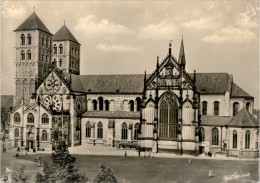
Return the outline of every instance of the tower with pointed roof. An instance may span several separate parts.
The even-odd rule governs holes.
[[[62,70],[64,71],[62,72],[78,75],[80,74],[80,44],[73,35],[70,31],[65,24],[54,34],[53,39],[53,62],[56,66],[58,68]]]
[[[48,29],[34,11],[18,28],[14,30],[16,33],[16,62],[15,60],[16,68],[15,84],[16,86],[15,99],[15,103],[19,102],[23,97],[25,102],[29,103],[33,93],[35,92],[35,84],[38,79],[42,77],[45,72],[51,64],[51,55],[52,35]]]

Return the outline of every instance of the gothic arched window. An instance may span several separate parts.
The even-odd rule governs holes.
[[[29,49],[27,52],[27,60],[31,60],[31,51]]]
[[[19,113],[17,111],[14,115],[14,122],[16,123],[20,123],[21,122],[21,118]]]
[[[25,35],[23,33],[20,38],[21,40],[21,45],[25,45]]]
[[[219,115],[219,103],[220,102],[216,101],[214,103],[214,115]]]
[[[89,122],[87,122],[86,127],[86,137],[89,138],[91,137],[91,126]]]
[[[127,124],[124,122],[122,125],[121,135],[121,139],[126,140],[127,140],[128,134]]]
[[[61,43],[59,46],[59,53],[62,54],[63,54],[63,45]]]
[[[31,113],[30,112],[27,116],[27,122],[30,123],[34,123],[34,115]]]
[[[139,127],[139,123],[136,123],[134,126],[134,140],[138,140],[138,133]]]
[[[49,122],[49,118],[47,114],[45,112],[42,116],[42,124],[48,124]]]
[[[28,34],[27,37],[28,45],[31,45],[32,41],[32,39],[31,34]]]
[[[101,122],[100,121],[97,125],[97,138],[103,138],[103,126]]]
[[[240,103],[236,102],[234,103],[233,104],[233,116],[236,116],[239,110],[239,104]]]
[[[44,130],[42,132],[42,141],[47,141],[47,132],[48,131]]]
[[[54,54],[57,54],[57,46],[58,45],[54,44]]]
[[[130,107],[130,111],[134,111],[134,101],[132,100],[131,99],[129,103]]]
[[[245,149],[250,149],[250,132],[251,131],[247,130],[245,136]]]
[[[233,149],[236,149],[237,147],[237,132],[235,129],[233,132]]]
[[[21,52],[21,60],[25,60],[25,53],[23,49]]]
[[[202,103],[202,115],[207,115],[207,103],[208,102],[204,101]]]
[[[105,100],[105,110],[108,111],[109,111],[109,101],[107,100]]]
[[[177,134],[178,116],[178,105],[176,101],[170,93],[167,93],[167,94],[163,96],[160,102],[159,111],[159,137],[166,138],[177,138]]]
[[[19,129],[16,128],[14,132],[15,136],[15,137],[19,137]]]
[[[217,128],[213,128],[212,131],[212,145],[218,145],[219,144],[219,140],[217,139],[219,139],[218,130]]]
[[[199,130],[199,142],[204,142],[205,140],[205,130],[202,126]]]

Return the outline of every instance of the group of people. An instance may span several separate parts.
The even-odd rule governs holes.
[[[206,156],[212,157],[213,156],[211,155],[216,156],[215,151],[212,155],[212,152],[208,151],[210,152],[205,152],[205,156]]]

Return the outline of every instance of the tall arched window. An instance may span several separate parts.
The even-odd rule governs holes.
[[[170,93],[167,93],[167,94],[163,96],[160,102],[159,109],[159,137],[166,138],[177,138],[177,134],[178,116],[178,105],[176,101]]]
[[[97,138],[103,138],[103,126],[101,122],[100,121],[97,125]]]
[[[27,52],[27,60],[31,60],[31,51],[29,49]]]
[[[25,60],[25,53],[23,49],[21,52],[21,60]]]
[[[138,133],[139,127],[139,123],[136,123],[134,126],[134,140],[138,140]]]
[[[219,115],[219,103],[220,102],[216,101],[214,103],[214,115]]]
[[[136,97],[137,107],[137,111],[140,111],[141,105],[141,98],[139,96],[137,99]]]
[[[48,48],[49,42],[48,38],[46,38],[46,48]]]
[[[62,54],[63,54],[63,45],[61,43],[59,46],[59,53]]]
[[[20,38],[21,40],[21,45],[25,45],[25,35],[23,33]]]
[[[239,104],[240,103],[236,102],[234,103],[233,104],[233,116],[236,116],[239,110]]]
[[[246,108],[249,112],[250,107],[250,103],[248,101],[246,104]]]
[[[16,128],[14,132],[15,136],[15,137],[19,137],[19,129]]]
[[[95,100],[92,101],[93,106],[93,110],[97,110],[97,101]]]
[[[130,107],[130,111],[134,111],[134,101],[132,100],[131,99],[129,103]]]
[[[42,141],[47,141],[47,132],[48,131],[44,130],[42,132]]]
[[[61,68],[62,64],[62,59],[60,59],[59,61],[59,65]]]
[[[34,115],[31,113],[30,112],[27,116],[27,122],[30,123],[34,123]]]
[[[28,45],[31,45],[32,41],[32,39],[31,34],[28,34],[27,37]]]
[[[99,110],[102,111],[103,109],[103,97],[99,97],[98,99],[99,103]]]
[[[20,123],[21,122],[21,118],[19,113],[17,111],[14,115],[14,122],[16,123]]]
[[[218,145],[219,144],[219,140],[217,139],[219,139],[218,130],[217,128],[213,128],[212,131],[212,145]]]
[[[86,137],[89,138],[91,137],[91,126],[89,122],[87,122],[86,127]]]
[[[251,131],[247,130],[245,136],[245,149],[250,149],[250,132]]]
[[[57,46],[58,45],[54,44],[54,54],[57,54]]]
[[[121,139],[126,140],[127,140],[128,134],[127,124],[125,123],[123,123],[122,126],[121,135]]]
[[[105,110],[108,111],[109,111],[109,101],[107,100],[105,100]]]
[[[202,126],[199,130],[199,142],[204,142],[205,140],[205,130]]]
[[[233,132],[233,149],[236,149],[237,147],[237,132],[235,129]]]
[[[202,115],[207,115],[207,103],[208,102],[204,101],[202,103]]]
[[[42,116],[42,124],[48,124],[49,122],[49,118],[47,114],[45,112]]]

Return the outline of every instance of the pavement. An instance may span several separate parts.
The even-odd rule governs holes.
[[[95,146],[90,144],[84,144],[82,145],[73,147],[69,147],[69,151],[71,154],[78,155],[96,155],[117,156],[139,156],[139,155],[138,151],[133,149],[129,150],[122,149],[118,149],[114,147],[109,147],[98,145]],[[218,154],[211,156],[213,157],[206,156],[203,154],[196,156],[184,154],[180,155],[172,153],[164,153],[160,152],[155,154],[150,153],[150,156],[163,158],[180,158],[201,159],[222,160],[230,160],[249,161],[247,160],[255,161],[259,161],[259,157],[258,159],[248,159],[246,158],[240,159],[236,157],[228,157],[227,158],[225,154]],[[35,153],[31,152],[28,152],[27,155],[34,154],[50,154],[53,152],[51,151],[39,151]],[[140,155],[144,157],[148,157],[149,153],[150,152],[141,152]],[[19,154],[26,154],[26,153],[26,152],[19,152]]]

